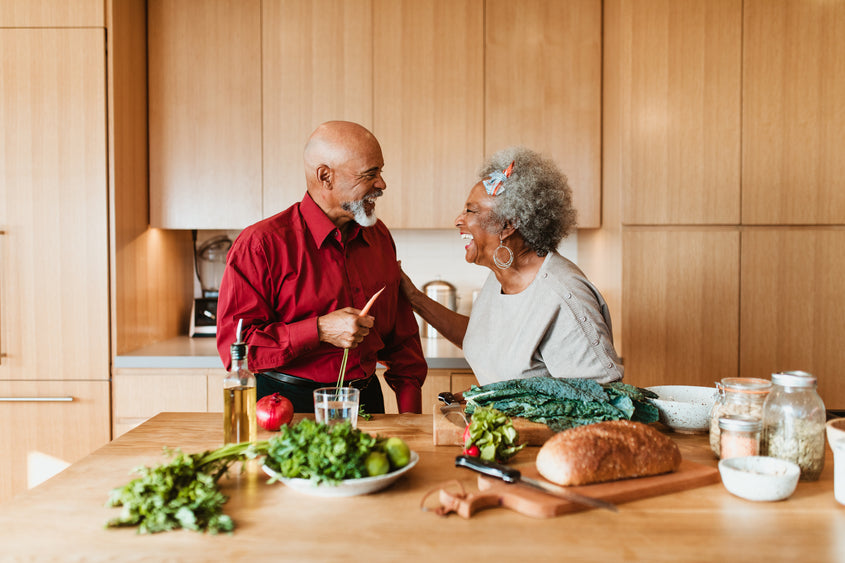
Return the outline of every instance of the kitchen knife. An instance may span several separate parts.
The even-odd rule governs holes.
[[[455,462],[456,467],[464,467],[488,476],[499,479],[509,484],[522,484],[549,494],[575,503],[617,512],[617,507],[609,502],[583,495],[553,484],[522,476],[519,470],[504,465],[474,457],[461,455],[456,457]]]
[[[438,394],[438,399],[443,403],[440,407],[441,413],[449,420],[459,426],[462,424],[465,425],[470,424],[464,412],[464,406],[462,402],[457,401],[455,395],[449,392],[442,392]]]

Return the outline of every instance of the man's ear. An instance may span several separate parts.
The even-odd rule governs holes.
[[[326,189],[331,189],[332,185],[333,175],[333,171],[328,165],[322,164],[316,168],[316,176],[318,180]]]

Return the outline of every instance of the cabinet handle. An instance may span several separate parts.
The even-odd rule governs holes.
[[[71,396],[62,397],[0,397],[0,402],[71,402],[75,399]]]

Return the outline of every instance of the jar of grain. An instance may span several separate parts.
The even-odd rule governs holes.
[[[800,481],[818,481],[824,465],[825,449],[825,430],[826,414],[823,402],[816,390],[817,380],[813,375],[803,371],[789,371],[772,374],[773,388],[763,407],[763,429],[761,449],[765,455],[780,458],[796,463],[801,469]]]
[[[726,415],[719,418],[720,438],[720,451],[721,459],[726,459],[734,457],[755,456],[759,455],[760,449],[760,437],[762,425],[760,419],[745,415]]]
[[[766,379],[754,378],[725,378],[715,384],[719,391],[719,396],[716,401],[711,412],[710,427],[710,446],[716,456],[720,457],[720,436],[719,419],[727,415],[739,415],[748,416],[761,420],[763,404],[772,386],[772,382]]]

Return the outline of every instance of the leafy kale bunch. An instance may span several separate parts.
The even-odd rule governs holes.
[[[600,384],[591,379],[575,378],[557,378],[549,376],[538,376],[529,378],[506,380],[482,386],[473,386],[462,394],[468,403],[466,410],[469,415],[479,406],[490,406],[512,417],[520,417],[547,425],[556,431],[607,420],[627,419],[647,423],[658,421],[658,410],[646,399],[657,397],[650,391],[619,382]]]
[[[283,426],[279,435],[271,438],[265,464],[286,478],[299,478],[310,479],[318,483],[325,482],[333,484],[345,479],[359,478],[368,476],[366,465],[367,455],[376,448],[378,438],[353,427],[348,421],[332,425],[317,423],[309,419],[304,419],[294,426]]]
[[[173,456],[171,462],[151,468],[141,467],[134,469],[140,476],[122,487],[111,491],[107,506],[122,506],[121,515],[107,522],[106,527],[138,526],[138,534],[154,533],[181,528],[212,533],[231,532],[234,527],[233,520],[222,512],[222,506],[229,499],[219,491],[216,483],[233,463],[266,454],[267,442],[230,444],[218,449],[201,453],[187,455],[178,450],[165,449],[165,454]]]

